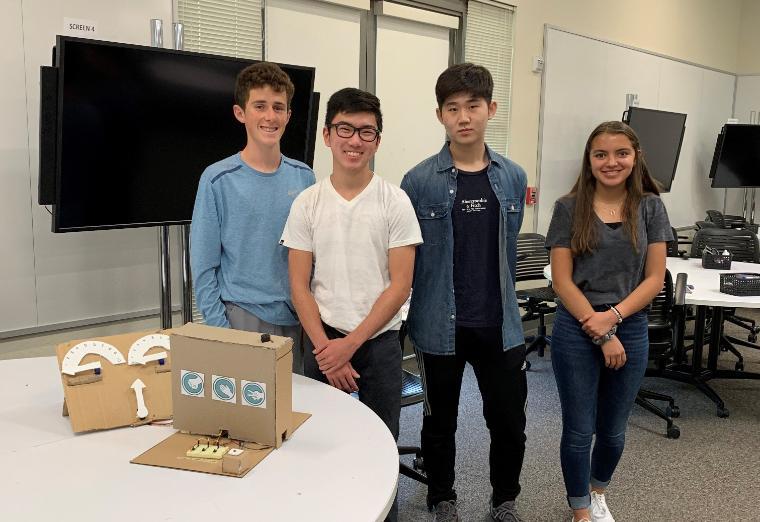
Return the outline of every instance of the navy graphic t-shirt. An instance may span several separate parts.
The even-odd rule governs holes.
[[[487,175],[487,169],[477,172],[459,171],[457,178],[457,190],[452,215],[454,238],[454,283],[456,314],[456,322],[457,326],[478,327],[502,326],[502,312],[499,270],[499,241],[500,205],[490,185]]]

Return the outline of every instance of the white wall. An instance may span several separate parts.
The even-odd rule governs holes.
[[[36,204],[38,178],[39,66],[52,64],[51,56],[56,34],[65,34],[64,18],[96,21],[97,33],[92,36],[98,39],[141,44],[150,44],[149,19],[160,18],[170,27],[172,16],[172,1],[137,0],[132,2],[73,0],[52,3],[42,0],[1,0],[0,58],[4,66],[3,88],[0,92],[0,145],[9,149],[0,166],[3,186],[0,196],[0,212],[7,213],[0,222],[0,238],[4,247],[9,244],[14,255],[1,257],[0,264],[3,283],[0,295],[0,332],[150,310],[158,308],[158,275],[156,229],[141,229],[55,234],[51,234],[51,217],[46,209]],[[129,154],[129,143],[124,143],[124,154]]]
[[[315,90],[320,93],[317,134],[315,146],[314,169],[319,179],[331,175],[332,157],[329,149],[324,144],[322,136],[326,103],[331,94],[344,87],[359,87],[360,52],[360,21],[363,10],[305,0],[268,0],[266,4],[265,19],[266,40],[265,45],[266,59],[276,62],[316,67]],[[293,38],[294,33],[300,37]]]
[[[0,331],[35,326],[37,321],[36,308],[32,227],[31,179],[26,106],[27,87],[25,83],[21,0],[0,0],[0,33],[2,40],[0,47],[0,68],[3,72],[3,86],[0,90],[0,154],[0,228],[0,241],[3,253],[0,257]]]
[[[449,29],[408,20],[379,16],[377,23],[377,41],[376,92],[381,101],[384,118],[384,130],[381,145],[375,159],[375,172],[398,185],[407,171],[425,158],[439,151],[445,139],[444,129],[435,116],[436,102],[434,90],[437,78],[448,65],[449,51]]]
[[[608,120],[620,120],[625,107],[625,93],[638,93],[640,107],[687,113],[686,129],[675,179],[670,193],[663,196],[672,224],[677,227],[690,225],[703,218],[705,209],[722,209],[723,190],[710,189],[708,175],[716,137],[723,123],[731,116],[735,75],[717,72],[555,29],[549,29],[547,35],[545,92],[544,96],[537,231],[543,234],[547,231],[554,201],[570,190],[579,173],[582,153],[588,135],[598,123]],[[740,191],[732,191],[729,209],[732,213],[740,209],[735,203]]]
[[[743,74],[760,74],[760,1],[756,0],[743,0],[741,6],[741,22],[739,30],[739,51],[737,69],[736,73]]]
[[[544,23],[586,35],[628,45],[729,72],[736,72],[739,43],[739,25],[742,20],[743,0],[666,0],[640,0],[636,2],[612,2],[605,0],[511,0],[516,7],[515,48],[513,67],[513,89],[509,155],[526,169],[530,185],[535,183],[537,160],[541,75],[532,71],[532,58],[543,54]],[[524,230],[532,229],[532,210],[529,206],[524,221]],[[745,22],[754,30],[760,26],[760,19]],[[626,69],[622,64],[613,74],[619,74]]]
[[[737,81],[736,97],[734,113],[734,117],[739,119],[740,123],[760,123],[760,75],[738,76]]]

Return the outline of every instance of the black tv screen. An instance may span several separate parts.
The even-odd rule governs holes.
[[[53,231],[58,232],[190,223],[199,178],[205,167],[241,150],[246,142],[245,128],[233,116],[235,78],[239,71],[255,61],[180,51],[58,36],[55,54],[55,65],[58,71],[55,170],[55,193]],[[316,126],[311,108],[315,72],[313,68],[281,65],[295,85],[291,119],[282,140],[282,153],[305,163],[312,159]]]
[[[710,175],[712,179],[711,186],[715,188],[751,188],[760,187],[760,125],[740,124],[726,124],[718,138]]]
[[[685,130],[686,114],[635,107],[628,109],[626,122],[636,133],[639,137],[642,151],[651,175],[659,182],[664,192],[669,192],[675,175],[682,142]]]

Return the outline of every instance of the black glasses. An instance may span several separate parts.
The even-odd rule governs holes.
[[[346,122],[338,122],[338,123],[326,125],[329,128],[335,128],[336,134],[340,137],[347,139],[353,137],[357,131],[361,140],[367,142],[373,142],[380,136],[380,130],[373,127],[364,127],[358,128]]]

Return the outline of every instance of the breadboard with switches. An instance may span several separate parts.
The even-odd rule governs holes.
[[[222,459],[222,457],[230,451],[230,448],[226,446],[222,446],[212,443],[196,443],[191,449],[186,452],[187,457],[199,458],[217,460]]]

